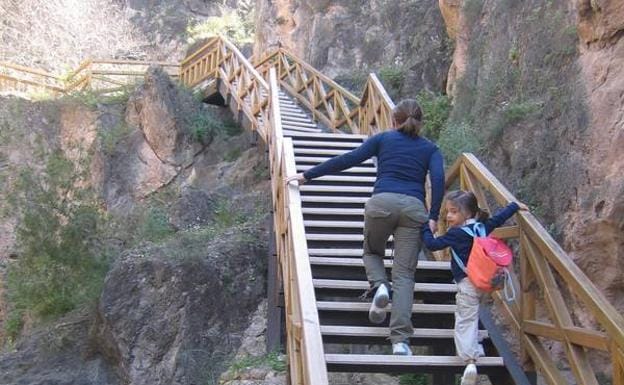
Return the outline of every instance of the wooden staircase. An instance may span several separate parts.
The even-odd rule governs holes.
[[[328,385],[328,371],[401,373],[432,373],[434,384],[454,384],[454,376],[463,369],[463,364],[454,354],[452,335],[455,287],[451,282],[448,260],[420,260],[417,269],[412,319],[415,330],[410,342],[416,355],[409,357],[391,356],[389,346],[387,324],[370,325],[367,315],[370,301],[358,298],[367,285],[362,260],[363,206],[373,190],[375,166],[371,160],[338,174],[320,177],[301,187],[283,184],[284,178],[358,146],[367,137],[390,127],[393,103],[374,74],[370,74],[360,99],[282,47],[272,50],[252,65],[229,40],[216,36],[180,63],[160,63],[187,87],[222,97],[244,127],[256,133],[269,156],[276,253],[274,262],[278,267],[269,281],[283,288],[289,379],[292,385]],[[512,353],[487,308],[480,311],[481,331],[486,355],[478,363],[480,372],[488,375],[493,385],[530,384],[524,371],[538,372],[546,385],[624,385],[624,318],[529,212],[515,215],[516,225],[498,229],[497,236],[516,242],[518,259],[512,273],[518,289],[518,301],[508,304],[495,295],[496,311],[504,316],[508,334],[517,343],[519,356]],[[86,61],[66,79],[42,71],[0,62],[0,92],[48,92],[55,96],[89,89],[99,92],[112,92],[142,75],[149,63],[130,61]],[[446,188],[454,185],[474,192],[482,208],[496,202],[499,206],[517,200],[473,154],[464,154],[446,171]],[[586,308],[585,317],[592,319],[581,324],[569,309],[572,304]],[[388,241],[385,264],[388,270],[392,265],[392,239]]]
[[[452,280],[449,262],[421,260],[417,272],[412,319],[415,329],[409,344],[419,353],[409,357],[393,356],[390,351],[388,317],[383,325],[372,325],[367,318],[371,299],[361,300],[360,296],[368,287],[362,259],[363,225],[364,204],[371,194],[376,172],[375,164],[370,160],[339,173],[315,179],[300,187],[303,217],[321,332],[325,349],[325,359],[328,371],[345,372],[414,373],[446,374],[447,381],[449,373],[462,373],[464,362],[454,355],[436,355],[432,353],[442,346],[447,351],[453,351],[453,318],[456,287]],[[363,142],[366,136],[334,133],[305,133],[300,131],[302,127],[290,126],[292,130],[285,130],[284,135],[292,138],[297,171],[302,172],[327,159],[355,148]],[[481,373],[495,375],[498,379],[506,374],[503,359],[497,355],[480,358],[478,365]],[[388,270],[392,267],[392,238],[389,239],[385,263]],[[480,336],[487,342],[488,332],[481,329]],[[292,106],[292,102],[280,99],[280,104]],[[344,354],[345,349],[352,351]]]

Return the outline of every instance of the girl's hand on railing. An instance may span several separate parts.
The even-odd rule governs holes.
[[[299,185],[301,185],[308,181],[307,180],[304,176],[303,173],[299,173],[285,178],[284,180],[286,184],[290,183],[292,181],[297,181]]]

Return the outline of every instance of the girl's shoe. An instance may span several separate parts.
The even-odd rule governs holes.
[[[408,344],[404,342],[399,342],[397,343],[393,343],[392,348],[393,346],[393,355],[397,355],[410,356],[412,355],[412,352]]]
[[[475,385],[477,380],[477,374],[478,376],[476,365],[473,363],[469,363],[466,367],[464,371],[463,375],[461,379],[461,385]]]
[[[376,292],[373,298],[371,306],[369,310],[369,319],[371,323],[378,324],[383,323],[386,317],[386,313],[385,309],[389,302],[389,294],[387,286],[385,284],[381,284],[376,290]]]

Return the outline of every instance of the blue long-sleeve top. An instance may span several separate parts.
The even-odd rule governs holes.
[[[416,197],[425,203],[425,183],[427,172],[430,172],[431,188],[431,205],[429,218],[437,221],[444,191],[444,176],[443,159],[441,153],[436,145],[427,139],[420,137],[411,137],[396,130],[390,130],[372,136],[356,149],[328,160],[304,172],[304,177],[308,180],[329,174],[338,172],[354,166],[374,156],[377,156],[377,176],[372,195],[387,192],[400,193]]]
[[[434,251],[443,249],[447,247],[451,247],[466,266],[467,266],[469,254],[473,244],[473,237],[461,229],[461,227],[452,227],[448,229],[447,233],[435,238],[428,226],[423,226],[422,231],[422,237],[424,242],[428,249]],[[505,221],[515,214],[519,208],[518,203],[512,202],[483,223],[487,234],[489,234],[495,229],[503,225]],[[455,282],[460,282],[466,275],[462,269],[457,264],[453,257],[451,260],[451,271],[454,278]],[[474,221],[467,226],[471,226],[474,232]]]

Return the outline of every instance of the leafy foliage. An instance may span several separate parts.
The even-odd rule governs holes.
[[[420,104],[423,114],[423,125],[422,134],[426,137],[432,140],[437,141],[448,120],[451,109],[451,105],[448,96],[440,94],[438,95],[422,90],[416,98]]]
[[[98,235],[104,219],[92,192],[88,188],[80,187],[80,180],[87,168],[73,163],[58,152],[50,156],[44,170],[39,171],[26,167],[20,174],[13,192],[11,202],[15,210],[19,210],[20,218],[16,238],[20,256],[17,261],[9,265],[7,283],[10,312],[7,330],[10,338],[14,339],[21,329],[23,316],[28,315],[37,319],[54,318],[96,298],[99,294],[108,265],[108,258],[99,246],[101,240]]]

